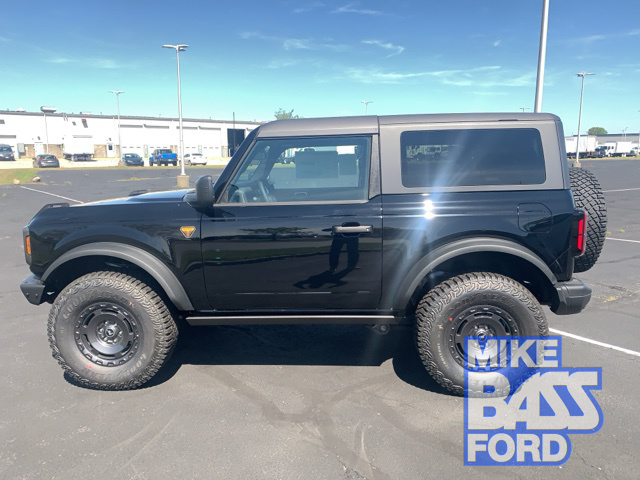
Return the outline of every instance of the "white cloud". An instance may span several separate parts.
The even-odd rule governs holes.
[[[472,87],[478,89],[488,89],[498,87],[527,87],[535,84],[535,72],[522,74],[504,70],[499,66],[492,65],[463,69],[439,70],[414,72],[387,72],[376,69],[368,69],[350,68],[345,71],[347,78],[357,82],[368,84],[397,84],[422,78],[432,78],[444,85],[463,87]]]
[[[351,13],[365,15],[380,15],[383,13],[380,11],[358,7],[356,3],[348,3],[330,12],[335,14],[340,13]]]
[[[115,61],[111,59],[103,58],[92,58],[87,60],[88,64],[93,67],[103,69],[117,69],[122,67],[122,65]]]
[[[391,51],[387,58],[401,54],[405,50],[405,46],[396,45],[388,42],[384,42],[379,40],[363,40],[362,43],[377,46],[384,49]]]
[[[568,41],[569,44],[578,45],[592,45],[592,44],[606,39],[608,35],[600,34],[592,35],[570,39]]]
[[[65,64],[75,62],[75,60],[67,57],[53,57],[46,60],[45,61],[49,63],[58,64]]]
[[[502,43],[502,39],[499,39],[493,42],[492,43],[493,47],[497,47]]]
[[[320,50],[343,51],[347,50],[349,47],[343,44],[334,43],[329,39],[316,40],[312,39],[289,38],[276,36],[265,35],[258,32],[241,32],[240,37],[246,40],[253,39],[257,39],[271,42],[280,43],[284,50]]]
[[[628,32],[627,35],[631,36],[635,36],[640,35],[640,29],[635,29]]]
[[[323,7],[326,5],[322,2],[314,2],[309,4],[300,6],[293,9],[293,13],[303,13],[319,8]]]

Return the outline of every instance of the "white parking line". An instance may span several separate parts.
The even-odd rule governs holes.
[[[632,191],[640,190],[640,187],[636,188],[621,189],[609,190],[603,190],[603,193],[615,192],[619,192]]]
[[[551,328],[548,330],[553,333],[568,337],[588,343],[622,352],[630,355],[640,357],[640,352],[635,351],[624,348],[601,342],[576,335],[566,332]]]
[[[626,242],[633,243],[640,243],[640,241],[639,240],[623,239],[610,237],[606,237],[606,240],[610,240]]]
[[[39,193],[48,195],[56,197],[70,201],[77,203],[84,203],[84,202],[66,197],[59,195],[34,189],[29,187],[21,186],[21,188]]]

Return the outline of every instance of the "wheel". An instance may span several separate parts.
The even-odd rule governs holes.
[[[422,298],[416,310],[416,335],[418,352],[423,364],[428,372],[436,382],[454,394],[460,395],[464,394],[464,363],[468,353],[465,348],[464,337],[470,335],[548,335],[548,326],[544,311],[528,289],[511,278],[497,274],[481,272],[460,275],[444,281],[435,287]],[[482,392],[482,381],[468,386],[470,393]]]
[[[117,272],[102,271],[88,274],[72,282],[56,298],[48,318],[48,334],[53,356],[72,379],[86,387],[108,390],[120,390],[137,388],[151,379],[169,359],[177,340],[178,332],[175,320],[162,299],[148,286],[136,278]]]
[[[589,215],[587,230],[587,237],[585,253],[581,256],[575,259],[574,267],[574,271],[578,273],[587,271],[594,266],[599,257],[605,241],[607,224],[607,216],[606,205],[602,189],[595,175],[590,171],[579,168],[569,168],[571,187],[573,193],[575,206],[587,211]]]
[[[177,166],[177,162],[172,162],[172,166],[176,167]]]

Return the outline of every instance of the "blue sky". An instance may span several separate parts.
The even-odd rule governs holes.
[[[126,90],[121,99],[122,114],[176,116],[175,54],[160,47],[163,43],[188,43],[191,48],[181,56],[184,117],[229,118],[235,110],[238,120],[270,120],[278,107],[288,108],[305,117],[355,115],[365,112],[360,100],[373,100],[368,112],[376,114],[507,111],[533,106],[542,0],[429,1],[423,0],[187,1],[70,1],[31,0],[5,2],[0,47],[3,70],[0,92],[0,108],[36,110],[42,105],[53,105],[65,112],[114,113],[115,101],[108,89]],[[606,2],[586,0],[551,0],[550,20],[543,110],[561,115],[567,135],[576,132],[580,85],[575,72],[585,70],[598,73],[586,81],[583,127],[603,126],[613,133],[628,127],[630,132],[640,129],[640,1],[628,0]]]

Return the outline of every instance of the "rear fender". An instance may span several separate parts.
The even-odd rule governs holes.
[[[413,295],[421,285],[430,272],[437,270],[438,266],[449,260],[459,256],[471,253],[496,252],[516,256],[526,261],[538,269],[549,281],[552,285],[556,285],[557,279],[547,264],[538,256],[530,250],[515,242],[509,240],[489,237],[477,237],[457,241],[438,247],[426,255],[399,277],[405,279],[398,283],[397,287],[391,288],[383,296],[382,308],[389,308],[403,312],[409,304]]]

